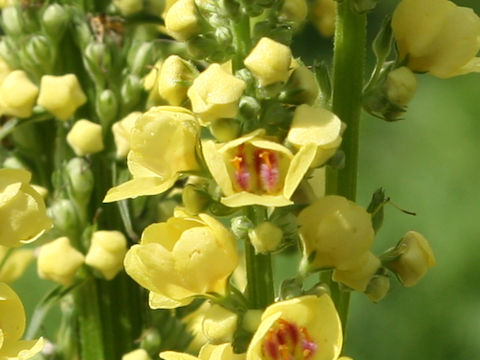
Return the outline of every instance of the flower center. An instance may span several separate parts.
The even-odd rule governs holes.
[[[304,327],[298,326],[294,323],[287,321],[283,319],[279,319],[268,331],[262,343],[262,355],[265,360],[308,360],[313,357],[317,349],[317,345],[310,336],[306,328]]]
[[[236,148],[234,155],[231,159],[233,170],[234,185],[240,190],[251,192],[260,193],[273,194],[277,192],[281,189],[282,183],[280,167],[280,154],[270,149],[254,148],[242,144]]]

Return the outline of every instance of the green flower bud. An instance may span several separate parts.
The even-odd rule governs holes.
[[[86,46],[84,54],[84,64],[90,76],[96,83],[99,88],[103,88],[105,80],[106,73],[111,67],[111,54],[108,48],[105,44],[97,42],[91,42]]]
[[[0,56],[12,69],[19,68],[20,66],[20,61],[18,56],[18,52],[14,50],[16,46],[15,47],[15,43],[12,38],[7,36],[3,36],[1,41],[0,42]]]
[[[131,111],[138,103],[144,90],[142,83],[138,76],[129,74],[122,85],[121,90],[122,110],[126,113]]]
[[[122,15],[127,16],[134,14],[142,10],[143,8],[143,1],[141,0],[113,0],[113,3],[118,10],[119,10]]]
[[[232,35],[230,31],[227,27],[218,27],[215,31],[215,36],[219,44],[226,45],[228,45],[232,43]]]
[[[226,142],[237,138],[240,132],[240,124],[237,120],[228,118],[221,118],[215,120],[211,122],[210,126],[210,130],[213,136],[217,139],[222,142]]]
[[[132,73],[141,77],[146,70],[148,64],[154,63],[154,46],[152,42],[146,42],[142,43],[133,44],[130,48],[127,57],[127,62]]]
[[[231,229],[235,236],[240,239],[246,238],[248,236],[248,232],[253,229],[254,225],[253,224],[249,218],[245,216],[239,216],[232,219],[231,220]]]
[[[360,14],[373,10],[376,6],[379,1],[380,0],[354,0],[351,2],[351,6],[353,10]]]
[[[93,188],[94,184],[94,178],[89,163],[85,159],[78,157],[70,159],[66,166],[66,170],[69,182],[69,190],[70,196],[80,203],[85,204],[89,203],[90,194]]]
[[[53,59],[52,46],[46,37],[41,35],[35,35],[28,40],[26,47],[26,54],[31,58],[33,62],[49,69]]]
[[[208,205],[211,199],[209,195],[204,191],[194,185],[186,185],[183,190],[182,195],[182,200],[184,205],[188,211],[194,214],[197,214],[203,211]]]
[[[1,15],[2,23],[2,27],[6,34],[10,36],[15,37],[21,35],[25,27],[23,19],[22,13],[19,7],[14,6],[10,6],[3,9]]]
[[[187,41],[187,49],[189,53],[193,58],[198,59],[203,59],[209,56],[217,50],[217,45],[216,40],[202,35],[191,38],[191,39]]]
[[[72,230],[76,228],[78,223],[77,212],[75,207],[72,202],[66,199],[59,199],[54,202],[50,207],[47,212],[48,216],[52,219],[55,227],[65,234]]]
[[[69,20],[69,14],[64,7],[58,4],[50,4],[45,10],[42,16],[42,23],[46,34],[56,41],[60,40],[63,35]]]
[[[115,118],[117,114],[118,110],[118,102],[117,98],[113,92],[113,91],[109,89],[105,89],[97,96],[96,101],[96,112],[103,126],[107,127]]]
[[[157,329],[153,328],[145,329],[141,336],[140,344],[140,348],[145,350],[149,353],[158,353],[162,344],[162,337],[160,333]]]
[[[247,96],[243,96],[240,101],[239,106],[239,112],[244,118],[249,119],[255,119],[260,112],[261,108],[261,106],[257,99],[253,97]]]

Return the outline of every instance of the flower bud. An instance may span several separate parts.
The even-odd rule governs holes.
[[[33,107],[38,94],[38,87],[32,83],[25,72],[21,70],[15,70],[5,77],[4,81],[0,84],[0,109],[5,114],[23,118],[31,116]]]
[[[188,88],[192,80],[197,76],[198,72],[192,64],[176,55],[170,55],[163,63],[158,76],[158,92],[170,105],[178,106],[182,104],[186,98]]]
[[[104,89],[100,94],[97,94],[96,101],[95,106],[96,104],[96,112],[101,122],[106,128],[116,116],[118,111],[118,102],[117,98],[112,90],[108,89]]]
[[[107,280],[113,279],[123,268],[123,262],[127,249],[127,242],[125,237],[120,231],[97,231],[92,234],[91,244],[85,259],[86,264],[100,271]]]
[[[94,178],[88,162],[84,158],[75,157],[68,162],[66,166],[67,175],[69,180],[69,189],[72,196],[77,201],[81,203],[88,203],[89,197],[94,185]]]
[[[66,237],[61,237],[41,247],[39,253],[37,263],[38,274],[40,278],[53,281],[66,286],[72,284],[75,274],[84,261],[84,255],[70,245],[70,240]]]
[[[250,309],[245,312],[243,319],[242,326],[247,332],[254,333],[257,329],[261,321],[262,314],[262,310]]]
[[[106,44],[93,41],[88,44],[85,49],[84,54],[84,64],[91,78],[99,85],[103,88],[104,87],[105,75],[106,75],[105,70],[110,69],[111,65],[111,55],[109,49]]]
[[[131,74],[129,74],[122,85],[121,89],[122,111],[129,111],[133,108],[137,106],[144,92],[144,88],[142,82],[138,76]]]
[[[141,11],[143,8],[143,1],[141,0],[113,0],[113,4],[119,11],[122,15],[127,16],[134,14]]]
[[[121,360],[152,360],[146,351],[147,350],[142,349],[138,349],[136,350],[131,351],[128,353],[123,355]]]
[[[266,86],[278,82],[285,82],[289,76],[289,68],[292,60],[292,56],[290,48],[267,37],[262,37],[244,61],[245,66],[252,72],[259,82],[260,86]]]
[[[295,27],[296,26],[300,25],[306,18],[308,10],[308,6],[306,0],[285,0],[281,9],[280,13],[280,17],[288,20],[294,23]]]
[[[199,16],[197,12],[197,7],[194,0],[178,0],[169,9],[165,17],[165,25],[168,32],[171,36],[177,40],[182,41],[188,40],[200,31]]]
[[[337,2],[334,0],[315,0],[312,5],[311,10],[311,19],[313,23],[319,32],[325,37],[329,37],[333,36],[335,29],[336,12],[337,8]]]
[[[231,220],[231,229],[235,236],[239,239],[243,239],[247,237],[248,236],[248,232],[253,229],[254,225],[253,224],[249,218],[245,216],[237,216]]]
[[[162,336],[161,332],[157,329],[152,327],[152,328],[145,329],[142,333],[141,337],[140,346],[141,349],[145,349],[148,353],[156,353],[161,346],[162,344]]]
[[[63,6],[56,4],[52,4],[47,7],[43,13],[42,18],[42,23],[45,30],[46,34],[52,38],[58,41],[62,37],[67,25],[68,25],[69,15]]]
[[[394,103],[402,106],[406,106],[410,101],[413,97],[416,91],[417,87],[417,81],[414,74],[412,72],[408,67],[400,67],[390,72],[387,76],[386,83],[385,82],[386,89],[386,93],[389,100]]]
[[[72,202],[66,199],[58,199],[49,207],[48,211],[48,215],[51,217],[56,228],[65,233],[69,232],[77,226],[78,219],[77,216],[77,211],[75,207]]]
[[[18,52],[13,49],[16,49],[16,45],[12,38],[4,35],[0,41],[0,57],[7,62],[10,67],[13,68],[18,68],[20,65],[20,61],[18,56]]]
[[[25,48],[26,54],[34,63],[37,67],[41,65],[49,69],[53,58],[52,49],[52,45],[46,37],[41,35],[35,35],[30,38],[27,43]]]
[[[5,60],[1,57],[0,58],[0,86],[3,81],[13,70]]]
[[[278,247],[281,242],[283,238],[283,231],[277,226],[270,222],[264,222],[258,225],[253,229],[248,231],[248,235],[251,243],[255,249],[255,252],[264,254],[273,251]]]
[[[294,104],[305,104],[312,105],[315,101],[319,94],[319,87],[314,73],[304,66],[301,66],[293,71],[285,87],[284,100],[289,103]]]
[[[219,141],[224,142],[232,140],[238,137],[241,129],[240,123],[236,119],[220,118],[222,119],[217,119],[213,121],[210,125],[210,130],[213,136]]]
[[[202,125],[206,125],[215,119],[224,118],[232,118],[237,114],[239,101],[242,94],[246,87],[245,82],[237,78],[218,64],[212,64],[196,78],[187,93],[191,101],[193,112],[197,113],[200,117]]]
[[[378,302],[384,298],[387,294],[390,289],[390,280],[388,276],[379,274],[373,276],[370,281],[365,291],[365,293],[369,299],[373,302]]]
[[[333,273],[332,279],[335,281],[340,282],[346,285],[351,288],[361,292],[365,291],[372,278],[381,266],[381,262],[374,254],[370,252],[366,252],[361,258],[360,263],[349,269],[345,270],[341,270],[335,269]]]
[[[23,16],[19,7],[15,6],[8,6],[1,11],[2,23],[2,28],[6,34],[13,37],[21,35],[24,29],[24,25]]]
[[[68,74],[61,76],[44,75],[41,79],[40,92],[37,103],[53,114],[60,120],[66,120],[72,116],[78,108],[85,103],[87,99],[77,79],[76,75],[72,74]]]
[[[17,247],[34,240],[51,228],[52,222],[47,216],[44,202],[40,195],[30,185],[31,174],[27,170],[13,169],[0,169],[0,241],[0,245],[11,247]]]
[[[427,240],[420,233],[413,231],[409,231],[401,240],[394,251],[401,253],[396,260],[385,264],[389,269],[395,272],[404,286],[409,287],[415,285],[424,276],[429,268],[435,265],[436,261],[432,250]]]
[[[129,114],[118,122],[114,123],[112,127],[112,131],[114,136],[114,140],[116,147],[116,154],[117,158],[125,158],[130,150],[130,134],[135,124],[136,119],[137,119],[143,114],[137,111]]]
[[[203,211],[208,205],[211,199],[209,195],[204,191],[200,189],[194,185],[186,185],[182,192],[182,200],[184,205],[188,211],[194,214],[197,214]]]
[[[0,245],[0,264],[3,264],[0,268],[0,282],[11,283],[20,277],[25,271],[28,266],[34,258],[33,249],[17,249],[8,254],[9,248]],[[4,256],[8,256],[7,260]]]
[[[147,65],[153,63],[154,50],[154,46],[152,42],[144,42],[140,43],[134,43],[130,48],[128,53],[127,60],[129,66],[132,74],[140,76],[144,73]]]
[[[102,136],[102,126],[85,119],[82,119],[75,122],[75,123],[67,135],[67,143],[70,145],[77,156],[87,155],[102,151],[104,147]]]
[[[211,344],[219,344],[232,342],[235,331],[237,327],[238,315],[226,309],[219,305],[212,305],[205,314],[202,324],[202,329],[205,336]]]

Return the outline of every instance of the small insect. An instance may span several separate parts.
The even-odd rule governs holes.
[[[93,16],[89,16],[89,21],[92,31],[96,38],[98,42],[104,42],[105,38],[108,37],[112,39],[114,43],[120,45],[122,42],[125,29],[124,26],[124,21],[121,17],[111,16],[104,14]]]

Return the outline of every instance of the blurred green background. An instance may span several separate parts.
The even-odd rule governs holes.
[[[351,314],[349,321],[346,354],[358,360],[443,359],[455,360],[480,359],[480,289],[478,282],[480,271],[480,162],[477,157],[480,153],[480,73],[446,80],[440,80],[427,75],[418,76],[419,84],[418,91],[403,121],[390,123],[365,116],[361,126],[361,139],[358,202],[366,207],[373,191],[382,185],[393,201],[401,207],[418,213],[415,217],[406,215],[387,205],[384,225],[376,239],[375,249],[378,253],[397,242],[406,231],[413,229],[422,233],[429,239],[437,257],[437,264],[418,285],[412,288],[403,288],[393,280],[391,292],[381,303],[373,304],[362,294],[355,294],[352,299]],[[24,301],[28,315],[51,284],[37,279],[33,264],[27,275],[13,285]],[[298,36],[295,53],[310,58],[329,58],[332,41],[318,38],[313,27],[305,27],[305,33]],[[396,1],[383,1],[369,20],[369,31],[372,36],[385,15],[390,12]],[[480,15],[480,4],[477,0],[455,2],[471,7]],[[50,328],[55,327],[58,317],[54,312],[49,320]]]

